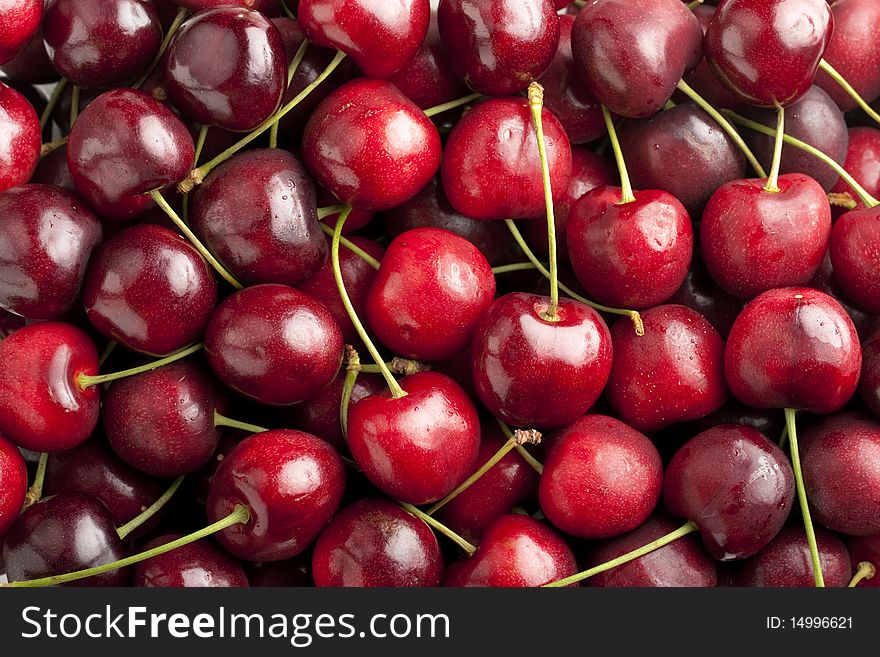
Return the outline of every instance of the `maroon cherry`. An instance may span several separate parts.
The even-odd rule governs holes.
[[[546,0],[442,0],[438,9],[438,19],[440,34],[447,51],[455,54],[451,59],[456,72],[476,91],[493,96],[511,95],[523,90],[546,70],[555,55],[560,36],[559,18],[553,6]]]
[[[678,291],[669,299],[669,303],[687,306],[695,310],[708,320],[724,339],[727,336],[736,318],[743,308],[743,302],[721,289],[708,273],[701,255],[696,253],[687,276]]]
[[[304,168],[292,154],[278,149],[260,149],[239,154],[216,168],[197,189],[189,212],[193,229],[207,247],[236,278],[246,284],[271,283],[294,285],[316,274],[327,260],[327,245],[317,220],[315,189]]]
[[[249,586],[248,579],[241,564],[218,548],[208,539],[203,539],[139,563],[134,568],[133,582],[135,587],[188,588],[213,587],[227,587],[240,588]],[[153,539],[144,546],[145,551],[165,544],[182,536],[178,534],[168,534]]]
[[[572,52],[581,77],[587,89],[612,112],[629,118],[642,118],[656,113],[672,95],[684,74],[699,64],[701,53],[702,30],[693,13],[679,0],[650,0],[634,4],[625,0],[605,0],[587,4],[578,14],[571,35]]]
[[[663,484],[663,501],[673,515],[687,518],[697,525],[705,546],[714,558],[724,561],[744,558],[759,552],[777,535],[789,515],[794,499],[794,476],[791,465],[779,447],[755,429],[739,425],[721,425],[695,436],[677,452],[667,467]]]
[[[26,465],[17,447],[0,434],[0,538],[4,535],[6,531],[18,517],[21,511],[28,488],[28,474]]]
[[[281,102],[287,83],[286,55],[280,32],[263,14],[240,7],[223,6],[198,13],[183,23],[175,35],[163,60],[164,88],[170,102],[191,120],[233,131],[250,131],[274,114]]]
[[[846,213],[836,221],[831,232],[830,247],[830,255],[835,278],[844,292],[860,307],[872,314],[880,314],[880,271],[877,266],[880,261],[880,205],[869,209],[857,209]]]
[[[250,510],[250,521],[227,528],[216,535],[221,545],[234,556],[250,561],[276,561],[293,557],[307,548],[334,514],[341,500],[345,483],[344,467],[337,453],[325,442],[309,434],[290,430],[274,430],[251,436],[239,444],[221,463],[212,481],[207,502],[208,520],[213,523],[229,515],[238,504],[245,504]]]
[[[24,47],[11,59],[4,64],[0,65],[0,70],[10,79],[21,83],[37,85],[42,84],[50,84],[59,80],[59,74],[55,69],[48,55],[43,37],[42,30],[38,29]],[[31,0],[10,0],[22,4],[29,4]],[[8,16],[8,10],[0,10],[4,16]],[[0,55],[0,60],[4,59]]]
[[[849,135],[847,152],[843,167],[869,193],[875,197],[880,195],[880,130],[869,127],[856,126],[849,129]],[[864,207],[860,199],[843,179],[838,179],[831,192],[847,193],[857,202],[859,209]]]
[[[853,304],[843,291],[834,274],[829,251],[825,256],[818,272],[810,282],[809,286],[824,292],[834,297],[839,301],[853,321],[860,339],[864,340],[880,327],[880,317],[868,313]]]
[[[723,84],[750,104],[769,107],[790,105],[802,96],[812,85],[817,69],[832,35],[834,23],[832,13],[825,0],[721,0],[704,38],[705,56],[712,70]]]
[[[41,157],[30,181],[34,183],[53,186],[75,193],[76,188],[68,166],[67,157],[67,147],[65,145]]]
[[[528,516],[511,514],[503,516],[494,522],[485,533],[478,549],[472,557],[454,564],[447,571],[443,585],[453,587],[537,587],[570,576],[576,572],[577,565],[571,550],[562,538],[550,528]]]
[[[4,64],[12,59],[30,40],[38,30],[44,13],[44,0],[0,0],[0,14],[4,19],[0,27],[0,64]]]
[[[863,563],[868,563],[874,568],[873,573],[861,580],[857,585],[861,587],[876,587],[880,586],[880,577],[878,577],[880,562],[880,533],[874,536],[849,538],[846,543],[854,569]]]
[[[466,113],[453,129],[446,143],[441,171],[444,190],[452,206],[463,215],[476,219],[534,218],[543,216],[545,209],[544,190],[536,135],[527,99],[518,98],[497,98],[482,102]],[[572,170],[571,148],[563,126],[546,108],[541,112],[553,198],[557,202],[565,193]]]
[[[78,299],[85,271],[93,250],[102,239],[102,230],[99,221],[77,196],[59,188],[41,185],[25,185],[0,192],[0,214],[4,217],[0,230],[0,306],[31,319],[51,319],[59,317],[71,309]]]
[[[4,146],[0,153],[0,191],[28,182],[35,169],[40,156],[41,143],[41,131],[39,119],[33,107],[23,95],[0,81],[0,134],[3,138]]]
[[[560,299],[555,322],[545,317],[550,305],[549,297],[522,293],[511,293],[497,299],[485,314],[475,332],[472,347],[473,378],[479,397],[493,415],[515,426],[547,428],[565,425],[583,414],[595,403],[605,386],[611,369],[612,348],[610,334],[604,320],[591,308],[574,300]]]
[[[315,584],[320,587],[427,587],[439,585],[443,575],[443,561],[436,538],[428,526],[393,502],[377,499],[362,499],[339,512],[319,537],[315,545],[312,560],[312,570]]]
[[[105,506],[94,497],[75,493],[65,493],[43,499],[24,511],[7,532],[2,547],[9,582],[18,582],[77,571],[114,562],[128,556]],[[71,586],[125,586],[128,582],[130,572],[126,569],[119,569],[73,582]]]
[[[880,328],[862,343],[863,362],[859,386],[859,392],[864,402],[875,415],[880,417]]]
[[[583,538],[598,539],[616,536],[632,530],[642,524],[654,510],[660,496],[663,475],[660,455],[647,437],[616,419],[601,415],[588,415],[567,426],[555,437],[552,450],[545,461],[540,483],[539,496],[542,511],[553,525],[566,533]]]

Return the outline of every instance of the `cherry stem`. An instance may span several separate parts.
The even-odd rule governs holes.
[[[796,410],[789,408],[784,409],[786,425],[790,444],[790,450],[796,485],[796,489],[804,524],[812,562],[814,578],[816,588],[825,586],[818,547],[812,521],[804,483],[799,454],[795,420]]]
[[[287,81],[289,87],[305,55],[309,44],[308,40],[304,40],[293,57],[288,68]],[[278,142],[278,136],[280,128],[280,122],[275,122],[272,126],[270,131],[269,144],[270,148],[277,148]]]
[[[145,523],[167,504],[179,488],[184,479],[184,476],[178,476],[172,483],[166,491],[152,504],[128,522],[117,528],[117,533],[120,539],[123,540],[134,531]]]
[[[827,192],[827,197],[830,205],[837,207],[841,207],[847,210],[851,210],[857,207],[858,204],[847,191],[839,193],[835,192]]]
[[[447,527],[411,504],[399,502],[400,506],[412,515],[422,520],[426,524],[451,540],[464,550],[468,556],[471,556],[477,551],[475,546]]]
[[[340,243],[375,269],[379,269],[381,262],[362,249],[345,237],[341,235],[340,239]],[[334,230],[329,226],[321,222],[320,225],[323,232],[332,237],[334,232]],[[341,206],[339,207],[343,208],[346,206]]]
[[[107,344],[104,349],[99,358],[99,366],[103,365],[115,349],[117,345],[116,341],[111,340]]]
[[[639,311],[614,308],[593,302],[578,294],[561,282],[558,282],[559,287],[565,294],[574,299],[597,310],[611,314],[626,316],[630,318],[634,326],[635,331],[638,336],[644,336],[644,327]],[[547,278],[552,277],[547,269],[537,258],[526,242],[513,220],[507,219],[505,221],[515,241],[535,268]]]
[[[322,220],[331,215],[341,213],[347,206],[343,204],[329,206],[317,208],[317,215],[319,220]],[[331,233],[332,235],[332,228]]]
[[[339,294],[347,313],[359,336],[376,364],[380,366],[381,373],[385,379],[392,393],[393,398],[397,399],[407,395],[395,379],[367,333],[354,308],[348,295],[342,275],[339,254],[339,249],[344,225],[352,209],[347,205],[338,218],[333,235],[331,247],[331,260],[334,277]]]
[[[346,375],[344,380],[340,403],[339,415],[341,428],[343,436],[347,441],[348,431],[348,413],[353,389],[361,369],[360,359],[356,350],[350,345],[346,345],[347,359]]]
[[[73,85],[71,96],[71,107],[69,121],[71,129],[79,115],[81,91],[79,85]]]
[[[41,129],[45,129],[51,117],[52,113],[56,107],[68,82],[67,78],[61,78],[54,88],[45,108],[42,113],[40,119],[40,123]]]
[[[197,352],[203,348],[203,344],[199,343],[170,355],[143,365],[113,373],[98,375],[87,375],[84,373],[79,373],[76,378],[76,383],[81,390],[97,385],[136,375],[154,370],[182,359]]]
[[[505,265],[503,265],[492,268],[492,272],[496,275],[506,273],[529,270],[535,270],[535,265],[530,262],[525,262],[523,263],[516,263]]]
[[[676,107],[676,103],[675,103],[670,99],[665,103],[663,108],[664,110],[668,110],[672,109]]]
[[[195,148],[194,160],[194,165],[197,165],[205,145],[207,134],[211,126],[207,124],[201,124]]]
[[[865,206],[869,208],[877,206],[880,202],[867,192],[840,164],[818,149],[804,142],[789,135],[784,135],[782,139],[785,143],[807,152],[823,162],[839,175],[855,192]],[[769,127],[748,119],[729,110],[724,110],[725,114],[734,122],[739,125],[769,136],[776,136],[776,131]]]
[[[47,155],[68,143],[69,137],[65,135],[65,137],[51,142],[45,143],[41,146],[40,155],[41,158]]]
[[[516,443],[515,448],[522,458],[540,475],[543,473],[543,465],[529,453],[527,449],[522,444]],[[505,436],[510,440],[514,438],[514,433],[507,424],[497,418],[496,420]]]
[[[788,428],[787,424],[783,427],[778,444],[780,449],[784,449],[787,443],[788,439]],[[795,409],[795,413],[797,412]]]
[[[488,460],[476,471],[444,498],[429,508],[426,513],[432,515],[469,488],[498,463],[511,451],[518,445],[528,444],[540,444],[542,433],[532,429],[524,430],[517,429],[509,440]]]
[[[414,374],[431,370],[431,366],[417,361],[400,357],[395,357],[390,361],[385,362],[384,365],[394,374],[401,376],[409,376]],[[377,363],[372,365],[359,365],[359,371],[366,373],[376,374],[381,373],[381,367]]]
[[[611,114],[607,108],[602,104],[602,111],[605,122],[608,135],[614,154],[618,169],[621,182],[621,199],[619,204],[625,204],[635,201],[635,198],[616,130]]]
[[[166,214],[196,249],[214,269],[220,276],[236,289],[240,291],[244,287],[210,252],[168,203],[158,190],[153,190],[149,193],[156,203]]]
[[[483,95],[479,93],[473,93],[466,96],[423,110],[426,116],[431,117],[435,116],[449,110],[456,108],[481,99]]]
[[[187,178],[178,184],[178,191],[185,194],[201,183],[212,170],[231,157],[268,130],[301,102],[328,77],[332,74],[347,55],[338,50],[333,59],[319,76],[290,101],[282,107],[271,117],[265,121],[235,144],[225,150],[207,163],[192,170]],[[305,40],[301,48],[306,47],[309,42]]]
[[[872,579],[877,573],[876,567],[870,562],[864,561],[859,563],[856,572],[848,585],[849,588],[854,588],[861,582],[865,580]]]
[[[25,510],[35,504],[42,498],[42,494],[49,453],[44,451],[40,456],[34,480],[32,484],[27,491],[23,505],[22,510]]]
[[[704,0],[693,0],[687,4],[688,9],[693,10],[697,7],[703,4]]]
[[[661,548],[699,529],[693,521],[690,521],[678,529],[641,547],[602,564],[596,566],[566,578],[543,585],[545,587],[562,587],[579,582],[632,561]]]
[[[851,85],[825,58],[820,60],[819,69],[822,70],[832,78],[857,104],[868,116],[876,122],[880,124],[880,116]]]
[[[260,426],[236,420],[223,415],[215,409],[214,412],[214,427],[227,427],[240,430],[254,434],[268,431],[268,429]]]
[[[766,184],[764,190],[771,193],[778,193],[780,190],[778,186],[778,178],[781,164],[782,150],[784,141],[785,111],[783,107],[777,103],[776,107],[777,111],[777,127],[775,133],[774,149],[771,170]]]
[[[187,9],[181,6],[178,10],[161,43],[158,51],[150,65],[145,72],[131,87],[138,90],[150,76],[161,61],[172,39],[188,15]]]
[[[766,178],[767,174],[765,170],[741,136],[727,118],[715,108],[698,93],[687,84],[684,80],[680,80],[676,87],[681,91],[713,118],[739,148],[743,153],[750,164],[759,177]]]
[[[32,588],[54,586],[98,575],[139,563],[187,545],[237,524],[247,524],[250,519],[250,511],[246,506],[238,504],[229,515],[203,529],[157,547],[123,559],[118,561],[95,567],[59,575],[55,575],[38,579],[14,582],[4,585],[13,588]]]

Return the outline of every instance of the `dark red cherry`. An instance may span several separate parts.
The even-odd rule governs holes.
[[[875,574],[871,577],[864,579],[856,585],[860,587],[876,587],[880,586],[880,571],[877,567],[880,563],[880,534],[872,536],[862,537],[848,538],[846,543],[854,569],[861,563],[866,562],[875,567]]]
[[[587,415],[567,426],[555,436],[552,449],[545,461],[543,473],[540,480],[539,497],[542,511],[553,525],[566,533],[583,538],[598,539],[617,536],[634,529],[643,523],[654,510],[660,496],[663,474],[660,455],[647,437],[616,419],[602,415]]]
[[[733,585],[749,587],[798,587],[807,588],[815,586],[812,561],[806,535],[803,528],[788,527],[781,530],[774,540],[756,555],[736,565],[733,575]],[[846,587],[850,581],[852,569],[849,554],[842,540],[830,532],[816,527],[815,532],[821,568],[826,587]]]
[[[436,537],[427,525],[391,501],[378,499],[362,499],[339,512],[320,535],[315,545],[312,560],[312,571],[315,584],[320,587],[430,587],[439,585],[443,575],[443,560]]]
[[[513,514],[503,516],[494,522],[485,533],[476,553],[472,557],[454,564],[447,570],[444,585],[452,587],[539,587],[575,574],[577,565],[570,548],[560,536],[550,528],[528,516]]]
[[[880,195],[880,130],[869,127],[857,126],[849,129],[849,135],[847,153],[843,166],[868,193],[875,197]],[[838,179],[831,192],[848,193],[856,202],[858,208],[865,208],[859,198],[851,188],[842,179]]]
[[[612,326],[611,333],[614,350],[611,372],[606,392],[608,400],[620,418],[640,431],[653,432],[675,423],[699,419],[719,409],[727,398],[727,387],[724,377],[724,342],[708,320],[691,308],[678,305],[661,305],[641,313],[645,334],[637,337],[629,319],[625,318]]]
[[[664,302],[682,285],[690,266],[693,250],[693,230],[687,211],[675,197],[661,190],[636,191],[634,202],[621,203],[621,189],[604,185],[587,192],[571,209],[566,230],[569,256],[575,275],[589,296],[607,305],[637,309],[648,308]]]
[[[543,318],[550,305],[549,297],[523,293],[511,293],[497,299],[485,314],[475,332],[472,347],[473,378],[479,398],[494,416],[516,426],[547,428],[565,425],[583,414],[595,403],[605,386],[611,369],[612,349],[610,334],[604,320],[591,308],[574,300],[560,299],[557,322]]]
[[[59,187],[70,192],[76,192],[76,188],[68,166],[67,157],[67,147],[65,145],[41,157],[36,169],[30,181],[34,183]]]
[[[545,215],[545,201],[537,139],[527,99],[518,98],[496,98],[480,103],[466,113],[453,129],[446,143],[441,173],[445,193],[452,206],[463,215],[476,219],[538,218]],[[546,109],[541,112],[553,198],[556,202],[563,197],[570,179],[572,167],[571,147],[563,128],[557,119]]]
[[[698,526],[704,544],[714,558],[724,561],[744,558],[758,553],[777,535],[788,517],[794,498],[794,476],[791,465],[780,448],[755,429],[740,425],[720,425],[696,436],[679,449],[668,465],[663,482],[663,501],[673,515],[691,520]]]
[[[51,319],[59,317],[71,309],[78,299],[82,282],[90,256],[102,238],[101,225],[93,214],[78,197],[60,188],[31,184],[0,192],[0,214],[3,218],[0,233],[0,306],[31,319]]]
[[[863,362],[859,386],[859,392],[864,402],[875,415],[880,417],[880,328],[862,343]]]
[[[210,587],[225,587],[240,588],[249,586],[248,579],[241,564],[221,550],[209,539],[203,539],[139,563],[134,568],[133,582],[135,587],[187,588]],[[144,546],[144,550],[155,548],[182,537],[178,534],[168,534],[153,539]]]
[[[68,146],[68,165],[79,193],[103,217],[114,219],[130,219],[148,210],[154,203],[147,193],[182,180],[192,168],[194,157],[194,143],[185,125],[168,107],[147,94],[129,88],[105,92],[82,111],[71,131]]]
[[[88,495],[65,493],[43,499],[23,512],[6,534],[2,546],[7,576],[10,582],[29,580],[81,570],[114,562],[128,556],[105,506],[98,500]],[[126,569],[116,569],[103,574],[71,582],[70,586],[123,586],[128,583],[130,572]]]
[[[26,465],[17,447],[0,434],[0,538],[4,535],[6,531],[18,517],[21,512],[28,486],[28,474]]]
[[[44,0],[0,0],[0,14],[4,19],[0,27],[0,64],[4,64],[12,59],[30,40],[38,30],[44,13]]]
[[[575,64],[587,89],[612,112],[629,118],[642,118],[656,113],[672,95],[684,74],[700,62],[702,34],[700,24],[691,11],[679,0],[648,0],[635,4],[626,0],[604,0],[587,4],[578,14],[572,32],[571,41]]]
[[[84,332],[72,325],[59,322],[44,322],[23,327],[0,342],[0,433],[21,447],[35,451],[56,451],[73,448],[88,438],[97,424],[99,411],[99,393],[96,386],[81,389],[76,380],[80,374],[95,375],[98,371],[98,355],[94,344]]]
[[[0,132],[3,136],[4,147],[0,151],[0,191],[28,182],[36,167],[39,159],[42,140],[39,118],[34,108],[22,94],[0,81]]]
[[[602,587],[716,587],[718,579],[716,563],[707,555],[698,538],[693,535],[686,535],[661,548],[620,566],[593,576],[589,581],[589,586]],[[619,537],[604,541],[589,551],[588,564],[602,564],[639,548],[670,533],[680,527],[680,523],[664,515],[654,515],[633,531]]]
[[[337,374],[342,360],[343,346],[342,334],[331,314],[321,303],[308,295],[283,285],[267,284],[246,288],[227,298],[214,312],[205,331],[204,342],[208,361],[216,374],[226,385],[263,404],[288,405],[302,401],[328,386]]]
[[[735,322],[728,339],[725,354],[725,374],[731,391],[741,402],[756,408],[792,408],[817,413],[831,413],[841,408],[852,396],[856,389],[862,360],[858,338],[852,321],[838,301],[825,293],[809,288],[782,288],[765,292],[747,305]]]
[[[869,209],[856,209],[842,215],[835,223],[831,232],[830,247],[830,255],[835,278],[844,292],[860,307],[872,314],[880,313],[880,231],[880,206]]]
[[[815,180],[803,174],[793,173],[779,176],[777,184],[780,192],[767,192],[765,179],[736,180],[719,187],[711,197],[703,213],[700,229],[701,250],[706,266],[714,279],[724,290],[742,299],[749,299],[769,289],[807,284],[819,268],[827,248],[831,225],[831,212],[825,192]]]
[[[417,194],[436,173],[440,163],[441,145],[436,127],[417,105],[407,98],[390,82],[360,77],[335,90],[316,109],[306,127],[302,144],[304,160],[312,174],[342,202],[366,210],[385,210],[405,202]]]
[[[723,184],[744,177],[746,172],[745,159],[742,152],[710,116],[693,102],[687,101],[645,120],[629,120],[623,123],[619,132],[620,142],[633,185],[637,188],[663,190],[671,194],[682,203],[692,217],[699,217],[713,192]]]
[[[724,339],[727,336],[736,318],[743,308],[743,302],[721,289],[709,274],[699,253],[695,253],[688,275],[679,290],[669,299],[669,303],[687,306],[695,310],[708,320]]]
[[[476,409],[461,387],[447,376],[432,372],[423,372],[402,378],[399,383],[407,395],[394,399],[389,389],[364,398],[349,407],[347,441],[353,457],[369,480],[384,493],[397,500],[418,505],[434,502],[444,497],[466,478],[478,455],[480,443],[480,426]]]
[[[832,13],[825,0],[721,0],[706,33],[704,41],[705,56],[712,70],[723,84],[750,104],[772,108],[776,102],[784,106],[792,104],[804,94],[812,84],[820,61],[831,39],[834,23]]]
[[[195,248],[180,235],[169,229],[154,224],[140,224],[126,229],[106,241],[96,250],[83,285],[83,301],[89,321],[102,334],[133,350],[156,355],[166,355],[199,339],[217,302],[217,286],[212,270]]]
[[[438,22],[443,44],[450,54],[454,70],[476,91],[493,96],[511,95],[523,90],[546,70],[555,55],[560,36],[559,18],[553,6],[546,0],[442,0],[438,9]]]
[[[47,51],[57,71],[74,84],[83,87],[114,87],[133,81],[147,71],[158,53],[163,37],[163,32],[155,4],[150,0],[55,0],[48,4],[43,25],[43,33]]]
[[[824,292],[836,298],[853,321],[860,339],[865,340],[869,335],[880,327],[880,316],[870,314],[853,304],[842,289],[834,274],[829,248],[817,273],[810,282],[809,286]]]
[[[246,284],[271,283],[294,285],[316,274],[328,258],[326,241],[317,220],[315,189],[304,168],[292,154],[278,149],[260,149],[239,154],[216,168],[196,190],[190,210],[190,219],[193,228],[206,246],[236,278]]]
[[[234,556],[250,561],[276,561],[293,557],[307,548],[330,519],[339,505],[345,484],[344,466],[335,450],[317,437],[294,430],[274,430],[251,436],[239,444],[221,463],[211,483],[207,504],[208,522],[215,522],[229,515],[239,503],[250,509],[250,522],[231,526],[216,535],[221,545]]]
[[[280,32],[264,14],[240,7],[223,6],[198,13],[183,23],[171,42],[163,61],[164,88],[170,102],[191,120],[233,131],[250,131],[273,115],[281,103],[287,84],[287,60]]]
[[[21,83],[37,85],[42,84],[50,84],[59,80],[59,73],[55,70],[47,52],[43,38],[42,29],[38,29],[24,47],[10,60],[4,64],[0,65],[0,72],[4,73],[8,78]],[[11,0],[20,4],[22,4],[21,0]],[[24,5],[31,1],[25,0]],[[6,11],[0,10],[6,16]],[[0,60],[4,59],[0,55]]]

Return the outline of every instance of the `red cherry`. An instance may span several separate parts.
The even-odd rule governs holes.
[[[67,162],[67,147],[65,145],[41,157],[33,175],[30,179],[31,183],[47,185],[60,188],[70,192],[77,192]]]
[[[41,131],[39,119],[33,107],[23,95],[0,81],[0,132],[3,136],[4,147],[0,152],[0,192],[12,187],[28,182],[35,169],[40,156],[41,142]]]
[[[872,314],[880,314],[880,271],[877,266],[880,261],[880,206],[869,209],[856,209],[842,215],[835,223],[831,232],[830,247],[830,255],[835,278],[844,292],[860,307]]]
[[[880,328],[862,343],[863,361],[859,386],[859,392],[864,402],[875,415],[880,417]]]
[[[249,586],[248,579],[241,564],[216,547],[210,540],[204,539],[141,562],[135,566],[133,579],[135,587],[188,588],[215,587],[233,587],[240,588]],[[153,539],[144,546],[144,550],[148,550],[180,538],[180,534],[168,534]]]
[[[723,338],[726,338],[736,318],[743,308],[743,302],[721,289],[711,277],[706,269],[702,258],[698,253],[692,260],[692,265],[684,282],[677,292],[669,299],[669,303],[687,306],[695,310],[710,322]]]
[[[866,578],[859,582],[856,586],[865,587],[876,587],[880,586],[880,579],[877,566],[880,565],[880,533],[874,536],[850,538],[847,541],[847,545],[853,566],[857,566],[861,563],[866,562],[870,564],[874,567],[874,575]]]
[[[4,19],[0,27],[0,64],[4,64],[12,59],[30,40],[38,30],[44,13],[44,0],[0,0],[0,14]]]
[[[10,79],[21,83],[34,85],[43,84],[50,84],[59,80],[59,73],[55,70],[47,52],[41,29],[38,29],[27,43],[14,57],[4,64],[0,65],[0,70]],[[8,10],[1,10],[4,16],[8,16]],[[17,3],[22,4],[21,0],[10,0]],[[24,0],[24,4],[28,4],[32,0]],[[0,60],[4,59],[0,55]]]
[[[880,196],[880,130],[868,127],[857,126],[849,129],[848,148],[843,166],[866,191],[873,196]],[[848,193],[858,204],[858,208],[864,207],[858,196],[842,179],[838,179],[831,192]]]
[[[0,538],[4,535],[6,531],[18,517],[21,512],[28,486],[28,476],[26,464],[16,446],[0,435]]]

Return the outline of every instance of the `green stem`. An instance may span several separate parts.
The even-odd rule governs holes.
[[[227,427],[236,429],[255,434],[256,433],[262,433],[268,431],[266,428],[256,425],[232,419],[223,415],[215,409],[214,412],[214,427]]]
[[[148,507],[128,522],[117,528],[117,532],[121,541],[150,519],[160,510],[164,507],[177,491],[184,479],[184,476],[179,476],[161,496]]]
[[[344,236],[340,236],[340,243],[349,250],[357,255],[375,269],[379,269],[381,262],[369,254]],[[334,232],[332,228],[321,221],[320,225],[323,232],[332,237]],[[347,206],[342,206],[340,207],[344,208]]]
[[[184,358],[197,352],[203,348],[203,344],[199,343],[165,357],[140,366],[109,374],[95,375],[87,375],[81,372],[76,378],[76,382],[79,388],[83,390],[91,386],[100,385],[105,383],[151,371]]]
[[[857,570],[848,585],[849,588],[854,588],[862,581],[873,578],[876,574],[877,571],[875,566],[870,562],[865,561],[858,564]]]
[[[829,75],[857,104],[871,119],[880,124],[880,116],[833,66],[824,59],[819,62],[819,68]]]
[[[37,469],[33,483],[29,488],[26,494],[23,506],[23,510],[28,508],[39,501],[42,497],[42,494],[49,455],[48,452],[42,452],[40,456]]]
[[[319,220],[323,221],[325,218],[334,214],[340,214],[347,206],[343,204],[323,207],[317,209],[317,215]],[[332,233],[332,227],[331,230],[331,235]]]
[[[103,366],[106,361],[115,349],[118,343],[112,340],[108,342],[100,356],[99,361],[99,366]]]
[[[619,172],[619,176],[621,181],[621,199],[619,203],[623,204],[635,201],[635,198],[616,130],[611,114],[607,108],[602,104],[602,111],[608,135],[613,151]]]
[[[41,158],[62,147],[68,143],[69,138],[70,137],[66,136],[54,141],[45,143],[41,146],[40,155]]]
[[[69,121],[70,128],[72,128],[79,114],[81,90],[79,86],[73,84],[71,92],[71,107]]]
[[[475,93],[435,106],[424,110],[425,115],[429,117],[435,116],[444,112],[467,104],[478,100],[484,96],[479,93]]]
[[[304,40],[301,44],[290,63],[288,68],[287,81],[288,87],[292,82],[294,77],[305,55],[309,44],[308,40]],[[275,122],[270,129],[269,144],[270,148],[278,148],[278,138],[280,127],[280,122]]]
[[[492,268],[492,272],[496,275],[506,273],[529,270],[535,270],[535,265],[529,261],[524,263],[516,263],[505,265],[503,265]]]
[[[187,16],[188,12],[186,8],[180,6],[160,45],[158,52],[144,74],[132,85],[132,88],[139,89],[150,76],[161,61],[172,39]]]
[[[543,474],[543,465],[529,453],[527,449],[521,444],[516,444],[515,448],[520,455],[539,475]],[[513,439],[514,433],[507,424],[500,420],[495,419],[505,436],[508,440]]]
[[[795,477],[796,489],[804,524],[812,562],[815,585],[817,587],[825,587],[824,580],[818,548],[805,489],[799,454],[795,420],[796,409],[787,408],[784,410],[790,445],[790,452]]]
[[[687,4],[688,9],[693,10],[697,7],[703,4],[704,0],[693,0]]]
[[[347,439],[348,433],[348,414],[352,392],[361,368],[359,356],[354,348],[350,345],[346,345],[346,350],[348,354],[346,374],[343,384],[339,413],[341,429],[344,438]]]
[[[430,527],[434,529],[451,540],[466,552],[468,556],[471,556],[477,551],[475,546],[447,527],[411,504],[401,502],[400,505],[403,509],[420,519]]]
[[[194,158],[194,166],[197,166],[205,145],[207,135],[211,125],[205,124],[201,124],[196,144]]]
[[[770,173],[766,184],[764,190],[771,193],[778,193],[780,190],[778,186],[778,178],[780,170],[782,153],[782,147],[784,142],[785,110],[781,105],[777,104],[777,126],[774,141],[774,147],[773,156]]]
[[[697,530],[697,526],[694,522],[690,521],[678,529],[654,541],[614,559],[563,579],[544,585],[546,587],[562,587],[579,582],[634,560],[659,549]]]
[[[239,504],[229,515],[215,523],[203,529],[157,547],[112,563],[64,574],[51,576],[33,580],[12,582],[5,586],[15,588],[30,588],[54,586],[98,575],[139,563],[174,550],[199,540],[237,524],[247,524],[250,519],[250,512],[246,506]]]
[[[41,129],[45,129],[51,117],[52,113],[56,107],[68,82],[67,78],[61,78],[55,87],[40,118],[40,123]]]

